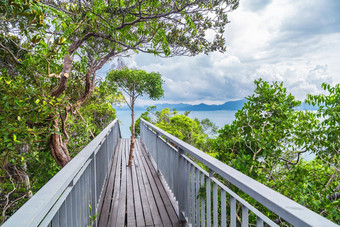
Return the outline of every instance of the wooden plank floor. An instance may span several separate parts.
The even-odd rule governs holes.
[[[133,167],[127,167],[130,139],[121,139],[117,145],[115,151],[111,164],[110,174],[106,182],[106,187],[104,188],[99,206],[98,227],[115,226],[166,226],[181,226],[177,215],[166,190],[163,185],[161,180],[154,167],[150,158],[147,154],[140,140],[136,140],[136,144],[134,152]]]

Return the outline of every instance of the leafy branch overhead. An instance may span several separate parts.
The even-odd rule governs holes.
[[[51,153],[60,167],[66,165],[71,159],[68,148],[67,116],[81,107],[96,89],[96,72],[114,57],[124,56],[137,52],[150,53],[164,57],[171,56],[195,55],[215,51],[225,51],[224,28],[228,22],[227,13],[237,8],[239,0],[194,1],[190,0],[176,1],[131,0],[127,1],[105,0],[92,1],[80,0],[63,1],[55,0],[44,0],[40,1],[31,0],[3,1],[0,7],[1,16],[0,54],[3,58],[0,63],[13,76],[21,74],[38,86],[44,87],[44,95],[53,99],[62,98],[65,104],[54,108],[54,112],[49,118],[52,133],[49,142]],[[215,36],[210,39],[207,35],[207,31]]]

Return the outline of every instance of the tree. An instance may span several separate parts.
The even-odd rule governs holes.
[[[306,102],[310,104],[319,106],[317,115],[321,120],[317,125],[314,131],[314,137],[311,149],[312,149],[319,158],[329,165],[334,167],[334,172],[330,176],[329,180],[325,186],[326,189],[330,188],[332,192],[336,199],[340,198],[340,193],[338,193],[340,187],[340,183],[334,188],[331,187],[331,183],[335,180],[339,180],[340,176],[340,130],[339,132],[340,124],[340,83],[332,87],[329,84],[323,83],[322,88],[329,93],[328,94],[312,95],[308,95]]]
[[[199,121],[197,118],[193,119],[188,116],[190,112],[185,112],[184,114],[180,114],[175,110],[172,111],[168,108],[153,112],[156,108],[152,107],[147,109],[147,111],[141,114],[140,118],[136,119],[137,130],[136,130],[138,134],[140,130],[139,126],[141,118],[148,121],[153,124],[169,133],[186,142],[196,147],[205,151],[210,151],[210,139],[211,134],[210,133],[214,134],[217,127],[210,120],[206,119]]]
[[[63,106],[54,107],[54,113],[48,118],[51,124],[49,144],[52,155],[60,166],[66,165],[70,159],[65,131],[62,127],[68,123],[64,122],[65,116],[73,113],[75,108],[79,108],[92,93],[96,85],[96,72],[106,63],[114,57],[131,54],[131,51],[150,53],[163,56],[173,56],[194,55],[216,51],[225,51],[225,43],[223,35],[225,26],[228,22],[227,13],[237,8],[239,0],[193,1],[189,0],[181,1],[142,1],[138,0],[128,1],[101,0],[97,1],[74,0],[70,1],[48,0],[38,1],[31,0],[27,1],[7,1],[0,7],[2,32],[1,47],[10,61],[6,60],[6,64],[15,65],[15,73],[23,73],[28,79],[45,85],[45,91],[51,99],[57,100],[59,97],[65,101]],[[215,35],[214,39],[207,39],[206,30],[214,31]],[[70,87],[76,83],[79,90],[75,92],[70,91]]]
[[[339,89],[324,85],[330,94],[328,95],[309,96],[309,103],[321,105],[318,114],[311,111],[300,111],[295,109],[301,104],[292,95],[288,94],[282,83],[276,82],[270,83],[260,79],[255,81],[256,87],[254,94],[249,96],[242,109],[235,114],[236,119],[230,124],[224,126],[219,135],[213,144],[213,151],[217,153],[218,159],[264,184],[335,222],[339,222],[340,218],[338,213],[339,207],[338,192],[339,188],[338,159],[339,137],[338,128],[338,105]],[[303,159],[302,154],[309,152],[311,161]],[[273,214],[263,210],[268,216]],[[276,220],[282,225],[281,220]],[[317,156],[313,160],[313,154]]]
[[[130,152],[128,166],[132,165],[133,154],[133,150],[135,145],[135,123],[134,108],[136,99],[140,96],[147,95],[151,100],[156,100],[162,97],[164,93],[162,86],[163,81],[160,74],[154,72],[148,73],[142,70],[138,70],[125,68],[121,70],[114,70],[109,72],[106,78],[107,81],[114,86],[118,87],[124,97],[126,103],[131,110],[131,121],[132,119],[131,128],[131,139]],[[125,97],[124,94],[128,96],[128,98]]]
[[[293,109],[301,104],[292,95],[287,93],[282,83],[274,82],[271,84],[260,79],[255,81],[256,87],[254,94],[248,97],[242,109],[235,114],[236,119],[231,125],[227,125],[220,131],[220,135],[217,140],[216,149],[218,150],[222,149],[220,153],[221,158],[226,162],[238,163],[243,172],[247,172],[255,176],[259,173],[256,169],[254,173],[254,168],[260,170],[262,174],[264,170],[270,172],[276,168],[282,158],[291,164],[291,160],[304,151],[305,149],[295,143],[296,137],[294,129],[300,125],[298,119],[298,113]]]
[[[1,71],[5,92],[0,93],[0,99],[14,107],[0,111],[4,132],[10,132],[9,138],[0,141],[2,147],[1,156],[2,161],[1,178],[7,181],[1,181],[0,192],[0,203],[6,205],[5,193],[13,190],[10,178],[6,171],[17,168],[21,172],[25,171],[30,178],[33,192],[37,190],[60,168],[66,165],[71,159],[106,123],[104,117],[108,120],[114,118],[114,111],[108,103],[114,100],[108,99],[110,89],[98,89],[97,71],[112,58],[129,55],[135,52],[143,52],[163,56],[195,55],[212,51],[225,51],[224,32],[225,26],[228,22],[227,13],[238,7],[238,0],[194,1],[175,1],[131,0],[127,1],[103,0],[94,1],[78,0],[65,1],[53,0],[3,0],[0,5],[0,63]],[[21,196],[17,186],[9,198],[9,205]],[[22,114],[20,122],[16,122],[18,111],[24,105],[25,111],[34,115]],[[17,133],[15,129],[7,130],[9,126],[20,123],[18,130],[27,130],[28,133]],[[206,31],[215,32],[215,39],[207,39]],[[4,212],[5,218],[13,212],[15,207]],[[5,80],[11,83],[12,89],[7,89]],[[6,97],[11,97],[18,102],[9,102]],[[98,106],[101,102],[105,106],[98,111]],[[13,142],[13,134],[20,143]],[[27,164],[27,172],[24,166],[22,160]],[[16,93],[14,87],[22,90]],[[20,152],[24,148],[27,153]]]

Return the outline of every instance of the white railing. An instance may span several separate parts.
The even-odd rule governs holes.
[[[76,156],[49,181],[29,200],[13,215],[3,224],[4,227],[45,226],[81,226],[96,225],[96,221],[92,222],[90,217],[94,217],[97,212],[97,208],[108,171],[111,158],[117,141],[121,136],[118,120],[116,119],[111,123]]]
[[[339,226],[334,223],[262,184],[236,170],[203,152],[186,143],[157,127],[142,119],[141,121],[140,134],[149,154],[153,157],[159,171],[164,178],[173,194],[178,204],[179,216],[181,220],[185,221],[192,226],[252,226],[265,226],[278,226],[278,220],[284,220],[283,226],[288,223],[295,226]],[[268,209],[277,215],[275,222],[261,212],[252,205],[246,201],[224,184],[219,181],[214,175],[219,178],[230,183],[254,199],[260,204]]]

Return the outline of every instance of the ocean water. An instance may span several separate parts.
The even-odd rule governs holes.
[[[213,122],[219,127],[221,128],[222,127],[226,124],[230,124],[235,119],[235,115],[236,111],[230,111],[223,110],[219,111],[192,111],[188,116],[194,119],[195,118],[202,120],[206,118],[210,119]],[[131,112],[127,110],[121,110],[117,109],[117,116],[120,122],[120,126],[121,132],[123,138],[128,138],[132,135],[129,128],[131,124]],[[305,152],[307,153],[301,154],[304,159],[309,161],[314,159],[316,155],[309,152]],[[135,111],[135,119],[137,119],[144,111]],[[183,114],[185,112],[183,111],[178,111],[179,114]]]
[[[188,116],[193,119],[196,118],[200,120],[207,118],[214,122],[218,127],[222,127],[226,124],[230,124],[235,118],[234,114],[235,116],[236,111],[231,111],[222,110],[218,111],[192,111]],[[117,116],[120,122],[121,133],[123,138],[128,138],[132,135],[129,128],[131,124],[131,112],[126,110],[122,110],[116,109],[117,113]],[[143,112],[146,112],[144,111],[135,111],[135,119],[138,119]],[[178,111],[179,114],[183,114],[185,112],[183,111]]]

